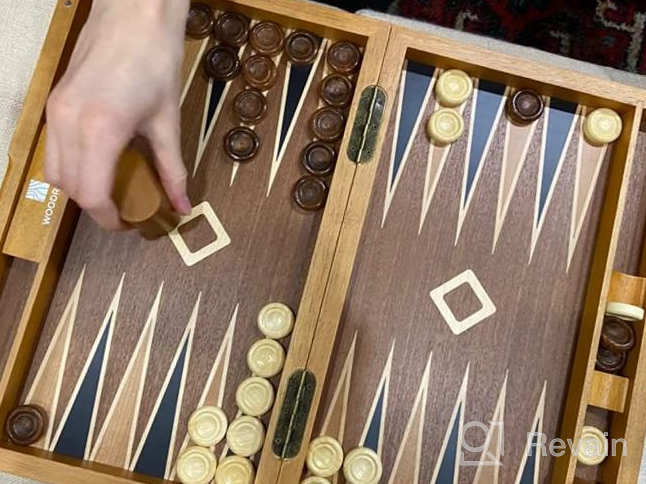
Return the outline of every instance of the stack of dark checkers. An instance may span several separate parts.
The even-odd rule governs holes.
[[[324,207],[329,187],[326,179],[333,174],[337,157],[338,145],[345,128],[348,108],[351,102],[355,85],[354,77],[361,65],[362,55],[358,47],[351,42],[339,41],[330,46],[326,55],[327,66],[330,73],[322,80],[319,90],[322,105],[312,116],[309,127],[313,141],[302,151],[302,165],[307,174],[296,182],[293,192],[293,198],[297,205],[304,210],[315,211]],[[288,56],[293,63],[311,62],[316,58],[317,52],[312,46],[318,46],[318,40],[309,34],[302,32],[296,32],[289,36],[286,42],[292,51]]]
[[[606,316],[602,330],[600,345],[597,356],[596,364],[596,368],[601,371],[614,374],[619,373],[625,366],[628,352],[634,347],[636,339],[635,333],[629,322],[620,319],[612,316]]]

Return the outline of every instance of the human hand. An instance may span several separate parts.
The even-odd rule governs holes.
[[[51,94],[47,106],[47,128],[45,175],[46,180],[59,187],[105,229],[125,228],[111,198],[117,161],[124,148],[136,134],[145,137],[153,151],[160,180],[175,210],[182,214],[188,213],[191,207],[186,191],[187,172],[181,157],[179,128],[179,77],[183,56],[183,39],[188,6],[188,0],[148,0],[137,2],[126,0],[94,0],[90,15],[79,37],[66,72]]]

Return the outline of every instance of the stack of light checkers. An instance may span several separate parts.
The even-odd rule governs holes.
[[[326,179],[333,174],[337,157],[337,145],[343,134],[347,116],[347,109],[351,102],[355,86],[353,81],[361,65],[362,55],[358,47],[351,42],[339,41],[329,47],[326,57],[327,65],[332,72],[322,80],[319,91],[322,105],[312,116],[309,128],[314,139],[304,150],[301,158],[303,167],[307,173],[296,182],[293,189],[293,198],[298,207],[307,211],[317,211],[324,207],[327,198],[328,186]]]
[[[269,412],[274,404],[275,396],[274,388],[268,379],[280,374],[285,362],[285,350],[277,340],[287,337],[293,330],[295,318],[290,308],[281,303],[270,303],[262,308],[258,315],[258,327],[265,337],[252,345],[247,354],[247,362],[252,375],[239,385],[236,392],[236,403],[241,414],[229,426],[227,416],[221,408],[212,406],[205,406],[195,411],[189,419],[188,426],[189,437],[194,445],[187,448],[179,457],[177,463],[177,476],[183,484],[207,484],[213,480],[217,484],[253,484],[255,477],[255,470],[250,458],[262,449],[265,438],[265,427],[259,418]],[[224,458],[218,466],[213,448],[226,438],[226,445],[234,455]]]
[[[438,78],[435,85],[435,98],[442,107],[434,111],[429,118],[427,124],[427,135],[434,143],[441,146],[456,142],[464,132],[464,122],[462,116],[455,108],[460,106],[468,100],[473,91],[473,82],[469,75],[463,71],[456,69],[451,69],[442,73]]]
[[[301,484],[330,484],[331,480],[343,467],[343,474],[348,484],[377,484],[381,478],[383,470],[380,458],[372,449],[361,447],[355,448],[345,456],[341,444],[335,439],[328,436],[322,436],[310,442],[306,462],[308,471],[311,475],[301,482]]]

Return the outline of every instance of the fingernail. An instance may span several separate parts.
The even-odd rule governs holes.
[[[192,208],[191,202],[187,196],[184,196],[184,197],[180,199],[180,211],[182,215],[185,215],[189,214]]]

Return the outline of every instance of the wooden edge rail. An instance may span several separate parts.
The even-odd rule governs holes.
[[[623,413],[616,413],[611,416],[609,437],[613,439],[625,439],[626,443],[625,456],[622,447],[616,455],[609,455],[602,465],[601,474],[602,482],[637,482],[640,470],[646,430],[646,361],[646,334],[644,320],[631,323],[636,335],[636,343],[634,348],[628,352],[627,362],[622,372],[629,380],[626,397],[627,401],[626,407]],[[646,285],[646,278],[621,275],[622,284],[617,283],[617,287],[622,289],[626,299],[621,300],[618,294],[614,296],[620,301],[640,307],[644,307],[645,300],[644,289]],[[646,274],[646,239],[642,251],[640,274]]]
[[[90,2],[86,0],[72,1],[59,0],[54,9],[53,17],[38,60],[12,140],[9,150],[8,168],[0,190],[0,247],[4,244],[15,209],[22,192],[25,179],[39,137],[38,135],[42,125],[47,98],[53,85],[62,72],[62,68],[71,54],[72,44],[69,40],[77,36],[89,10]],[[4,272],[6,264],[6,256],[0,253],[0,278]]]
[[[580,328],[564,410],[560,438],[576,442],[580,439],[591,395],[595,363],[610,288],[615,257],[633,163],[634,151],[641,121],[643,103],[638,101],[636,109],[623,114],[624,132],[614,147],[604,203],[600,220]],[[565,454],[556,458],[552,479],[553,483],[569,483],[574,481],[577,459],[570,450],[566,450]]]

